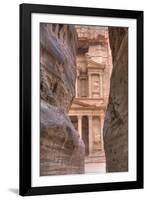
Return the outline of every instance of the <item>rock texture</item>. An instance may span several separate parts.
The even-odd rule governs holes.
[[[104,127],[104,146],[106,157],[106,168],[107,172],[117,172],[128,171],[128,28],[121,28],[109,27],[109,33],[110,45],[112,52],[113,65],[113,69],[111,79],[110,90],[109,101],[105,118]]]
[[[110,80],[112,69],[112,59],[109,41],[108,27],[94,26],[76,25],[76,28],[78,36],[78,42],[77,65],[77,69],[76,92],[76,97],[74,100],[71,108],[69,114],[71,117],[73,122],[85,144],[85,150],[86,156],[90,156],[92,159],[98,155],[99,151],[103,151],[103,125],[105,113],[107,107],[109,92]]]
[[[55,175],[80,173],[84,173],[84,156],[85,148],[83,143],[74,127],[71,122],[67,114],[71,106],[75,93],[76,69],[76,53],[77,35],[74,26],[69,25],[55,24],[48,24],[40,23],[40,52],[41,56],[40,77],[41,104],[40,111],[41,116],[40,147],[40,175]]]

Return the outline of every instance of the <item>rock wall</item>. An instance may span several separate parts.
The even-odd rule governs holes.
[[[77,35],[74,26],[69,25],[55,24],[48,24],[40,23],[40,63],[40,94],[41,98],[40,113],[41,122],[40,139],[40,175],[50,175],[73,174],[84,173],[84,155],[85,149],[84,145],[77,132],[73,126],[67,114],[72,103],[72,101],[75,95],[76,67],[76,55]]]
[[[106,172],[115,172],[128,171],[128,32],[127,28],[120,28],[110,27],[109,32],[110,46],[112,51],[113,69],[111,79],[110,90],[109,101],[105,118],[104,127],[104,146],[106,157]]]

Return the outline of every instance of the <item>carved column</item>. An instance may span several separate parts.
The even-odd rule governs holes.
[[[76,77],[75,91],[75,96],[77,99],[78,95],[78,81]]]
[[[79,75],[79,71],[77,69],[77,73],[75,74],[77,74],[75,86],[75,94],[77,98],[79,95],[79,90],[78,92],[79,88],[79,77],[78,79]]]
[[[91,98],[92,97],[91,84],[91,74],[88,74],[88,78],[89,86],[88,84],[89,88],[89,97]]]
[[[104,115],[100,115],[100,127],[101,141],[101,147],[102,151],[104,147],[103,140],[103,131],[104,119]]]
[[[89,124],[89,154],[92,154],[93,146],[93,133],[92,126],[93,128],[92,123],[92,116],[88,116]]]
[[[100,74],[100,96],[102,99],[103,95],[103,74]]]
[[[82,116],[78,116],[78,132],[80,136],[81,139],[82,137]]]

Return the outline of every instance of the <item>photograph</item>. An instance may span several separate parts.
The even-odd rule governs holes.
[[[128,171],[128,28],[124,27],[110,27],[82,25],[58,24],[40,23],[40,176],[56,175],[79,174],[118,172],[123,172]],[[119,68],[116,67],[118,61]],[[114,67],[114,73],[111,72]],[[112,60],[114,61],[115,65],[113,65]],[[112,58],[112,50],[114,55]],[[112,81],[110,88],[110,80]],[[109,95],[111,89],[111,94]]]

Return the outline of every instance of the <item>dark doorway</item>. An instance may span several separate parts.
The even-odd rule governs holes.
[[[71,121],[77,131],[78,131],[78,121],[77,116],[70,116]]]
[[[89,132],[88,121],[88,117],[87,116],[83,116],[82,119],[82,138],[84,142],[85,146],[85,155],[87,156],[89,153]]]

